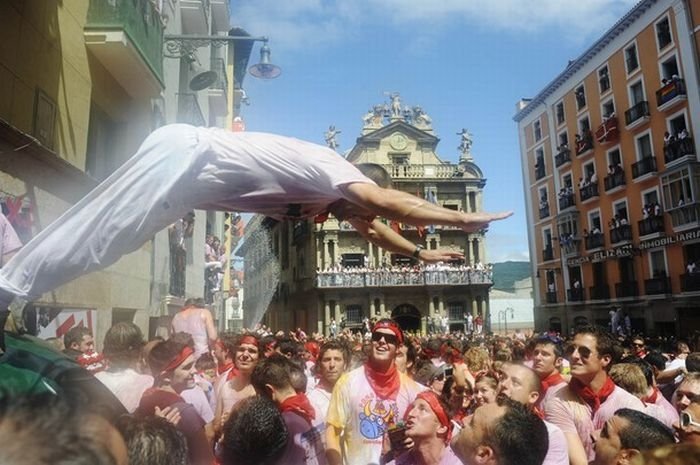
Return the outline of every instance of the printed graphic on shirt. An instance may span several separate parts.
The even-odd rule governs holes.
[[[393,419],[398,417],[398,409],[396,403],[390,401],[377,399],[371,394],[364,397],[361,401],[361,406],[359,417],[360,432],[362,436],[368,439],[377,439],[382,437],[387,428],[387,426]]]

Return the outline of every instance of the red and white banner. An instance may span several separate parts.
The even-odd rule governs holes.
[[[97,311],[92,309],[54,309],[44,308],[39,310],[37,328],[39,332],[38,337],[45,339],[54,337],[61,338],[72,328],[80,326],[88,328],[94,335],[94,329],[96,325]]]

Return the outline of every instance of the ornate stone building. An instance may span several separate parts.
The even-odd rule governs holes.
[[[245,257],[247,279],[243,305],[248,325],[257,323],[247,315],[260,314],[267,301],[263,297],[274,280],[260,260],[269,248],[279,261],[279,283],[263,320],[276,329],[304,328],[327,332],[331,320],[353,327],[360,326],[364,318],[395,317],[404,328],[427,330],[430,320],[447,316],[452,327],[461,329],[467,312],[489,321],[488,293],[492,282],[489,272],[480,271],[485,260],[485,238],[483,232],[468,234],[456,228],[436,226],[419,231],[416,227],[392,223],[392,227],[410,240],[429,249],[446,248],[464,252],[467,262],[406,271],[416,264],[411,258],[389,253],[363,239],[348,223],[331,219],[316,225],[312,220],[271,224],[267,222],[267,234],[260,234],[261,221],[257,217],[252,220],[256,227],[247,227],[244,248],[238,253]],[[353,163],[374,163],[383,166],[391,175],[395,188],[427,199],[448,208],[472,212],[481,211],[485,178],[471,156],[471,135],[465,130],[461,131],[460,160],[458,164],[443,161],[436,152],[439,140],[434,133],[430,117],[419,107],[402,106],[399,93],[391,94],[389,103],[377,105],[364,116],[362,132],[355,146],[345,157]],[[267,273],[265,277],[255,278],[255,273]]]

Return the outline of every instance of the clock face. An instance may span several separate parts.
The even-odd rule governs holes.
[[[403,134],[399,133],[393,133],[390,138],[390,144],[393,149],[398,150],[403,150],[407,147],[408,143],[407,138]]]

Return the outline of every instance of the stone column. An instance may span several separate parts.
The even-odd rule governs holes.
[[[478,313],[478,305],[476,297],[472,297],[472,315],[475,319]]]
[[[323,268],[324,270],[329,268],[329,243],[328,239],[324,239],[323,242]]]
[[[385,302],[383,297],[380,297],[380,317],[383,318],[386,316],[386,311]]]
[[[433,297],[435,297],[431,295],[430,297],[429,295],[429,317],[433,317],[435,313],[435,307]]]
[[[374,247],[372,243],[370,242],[368,242],[368,253],[369,265],[371,266],[375,266],[374,259]]]
[[[371,318],[375,317],[375,313],[376,307],[375,308],[374,297],[373,299],[370,295],[369,302],[369,310],[370,314],[369,317]]]
[[[322,333],[325,334],[330,335],[330,327],[331,315],[330,302],[326,300],[324,300],[324,309],[325,327],[325,331]],[[336,324],[338,325],[340,321],[336,320]]]
[[[339,323],[341,319],[341,311],[340,304],[338,300],[335,301],[334,311],[334,315],[337,323],[339,324]]]

